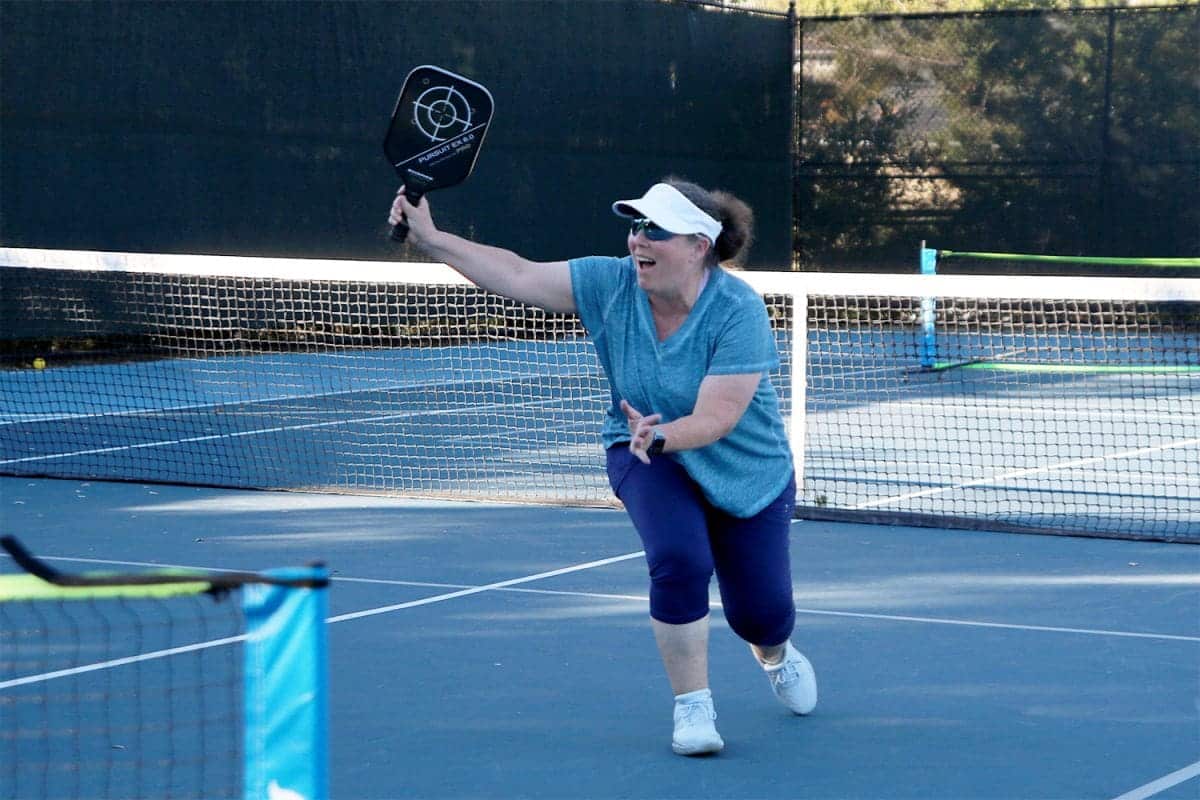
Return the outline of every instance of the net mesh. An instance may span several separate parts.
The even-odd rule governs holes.
[[[234,637],[242,627],[238,603],[228,599],[219,603],[207,595],[164,599],[28,600],[0,602],[0,786],[4,798],[233,798],[242,796],[241,649],[232,643],[202,646]]]
[[[226,486],[399,493],[490,499],[603,502],[595,441],[608,391],[591,348],[574,318],[548,316],[465,285],[385,283],[383,278],[297,280],[292,278],[32,269],[4,275],[4,296],[38,333],[11,343],[8,355],[11,403],[0,437],[5,469],[32,474],[76,475]],[[32,369],[32,352],[45,352],[46,369]]]
[[[0,250],[4,365],[0,372],[0,470],[6,473],[585,505],[611,504],[597,433],[611,394],[591,345],[575,317],[546,314],[477,290],[444,266],[60,252]],[[741,273],[766,299],[783,364],[774,374],[803,481],[798,505],[805,516],[1200,541],[1200,280]]]
[[[1200,537],[1200,484],[1194,466],[1200,462],[1200,304],[1172,301],[984,297],[815,297],[810,323],[805,502],[819,511],[834,509],[868,515],[901,515],[915,521],[934,516],[958,525],[1097,534]]]

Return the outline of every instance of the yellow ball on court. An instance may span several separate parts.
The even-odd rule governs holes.
[[[33,360],[32,364],[35,369],[44,369],[46,366],[46,361],[42,358],[38,357]]]

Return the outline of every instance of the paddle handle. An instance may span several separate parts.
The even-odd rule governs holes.
[[[409,203],[416,206],[424,195],[425,181],[421,176],[409,169],[405,171],[405,177],[404,194]],[[392,227],[390,235],[391,240],[398,243],[404,243],[410,230],[406,220],[403,216],[401,221]]]
[[[402,217],[399,223],[398,223],[391,228],[390,239],[397,243],[405,243],[409,230],[406,219]],[[406,198],[411,204],[418,205],[423,194],[416,190],[410,190],[406,188],[404,193]]]

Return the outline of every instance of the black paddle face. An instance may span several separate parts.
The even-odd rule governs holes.
[[[455,185],[466,179],[472,171],[493,113],[493,98],[486,88],[461,76],[434,66],[425,65],[415,68],[407,77],[395,108],[384,144],[385,154],[404,184],[406,197],[414,204],[428,191]],[[408,226],[402,223],[393,229],[392,239],[403,242]]]

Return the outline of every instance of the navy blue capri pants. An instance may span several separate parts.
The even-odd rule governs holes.
[[[753,645],[768,646],[780,645],[790,637],[796,619],[790,571],[789,534],[795,499],[795,477],[776,499],[752,518],[737,518],[711,505],[681,465],[664,454],[643,465],[622,442],[607,449],[607,472],[613,491],[624,504],[643,543],[650,574],[650,616],[667,624],[686,624],[702,618],[709,612],[709,585],[715,572],[726,620],[736,634]]]

